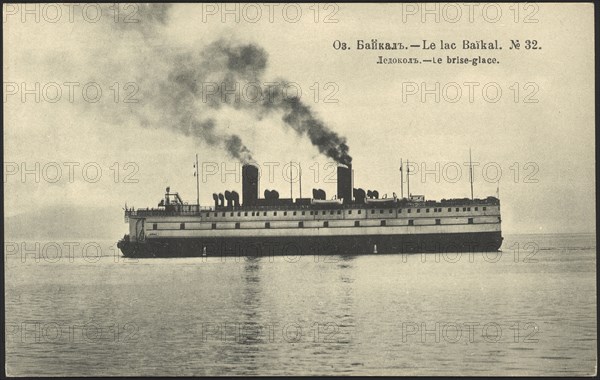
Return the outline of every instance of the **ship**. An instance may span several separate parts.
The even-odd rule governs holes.
[[[471,181],[471,198],[459,198],[435,200],[426,200],[424,196],[417,195],[380,197],[378,191],[353,187],[352,164],[337,164],[337,193],[329,199],[323,189],[313,189],[311,198],[281,198],[276,190],[265,190],[261,199],[259,195],[259,167],[251,163],[242,165],[242,184],[241,195],[235,190],[213,195],[214,205],[185,204],[177,192],[171,192],[169,186],[157,207],[140,209],[125,207],[125,221],[129,226],[129,232],[117,244],[123,255],[130,258],[173,257],[220,257],[233,256],[258,257],[316,255],[351,255],[498,251],[503,243],[499,197],[473,198]]]

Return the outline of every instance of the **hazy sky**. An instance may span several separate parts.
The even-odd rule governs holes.
[[[219,10],[189,3],[164,7],[121,8],[116,21],[106,6],[98,22],[85,21],[81,7],[75,8],[72,23],[65,5],[57,22],[48,22],[56,10],[39,7],[40,22],[19,8],[5,8],[4,37],[5,118],[4,133],[5,172],[20,171],[5,178],[5,211],[7,216],[33,212],[41,207],[72,205],[120,210],[125,203],[139,207],[156,206],[167,185],[195,204],[196,188],[192,165],[197,152],[201,160],[234,170],[236,163],[219,144],[213,145],[168,126],[177,114],[173,72],[221,65],[217,56],[213,62],[206,46],[220,39],[234,46],[257,45],[269,56],[260,82],[291,82],[302,91],[301,99],[330,129],[346,139],[353,162],[355,187],[378,190],[382,194],[400,193],[399,160],[403,157],[433,170],[439,162],[439,182],[432,173],[423,180],[420,172],[411,177],[411,192],[433,199],[469,196],[468,170],[463,164],[468,161],[469,147],[480,166],[475,168],[474,190],[476,198],[496,195],[497,183],[482,178],[482,166],[488,164],[488,178],[494,179],[496,167],[502,168],[500,194],[504,232],[587,232],[595,230],[594,78],[593,4],[540,4],[532,23],[522,22],[532,9],[520,7],[518,17],[510,4],[501,4],[502,17],[496,22],[486,21],[476,8],[472,23],[465,12],[457,23],[435,18],[422,19],[400,5],[341,4],[328,7],[304,4],[299,22],[286,21],[279,5],[270,22],[266,7],[262,6],[262,18],[253,24],[254,9],[242,9],[239,24],[231,14],[223,23]],[[300,136],[285,124],[277,111],[260,116],[243,106],[210,108],[199,98],[191,106],[197,118],[214,118],[216,136],[237,134],[259,164],[278,163],[273,183],[263,176],[260,189],[275,188],[287,198],[290,186],[281,176],[281,167],[289,161],[302,163],[304,197],[315,187],[324,188],[330,197],[335,191],[333,169],[306,136]],[[379,51],[356,50],[356,39],[412,43],[445,40],[462,45],[462,39],[499,41],[502,51],[435,50]],[[471,56],[497,57],[499,65],[376,64],[378,55],[416,58]],[[242,189],[233,174],[223,184],[220,171],[200,184],[202,205],[212,204],[212,193]],[[541,50],[509,50],[510,39],[536,39]],[[437,82],[446,96],[436,102],[432,94],[421,100],[422,83],[431,90]],[[33,170],[39,162],[41,178],[37,184],[33,174],[21,178],[22,164]],[[462,179],[454,183],[444,179],[443,172],[453,178],[456,174],[454,163],[462,165]],[[487,101],[481,91],[485,84],[491,99],[497,87],[503,91],[497,102]],[[82,89],[86,87],[88,99],[94,99],[97,86],[103,90],[98,102],[85,101]],[[334,50],[335,40],[348,43],[350,50]],[[122,22],[134,9],[138,23]],[[478,82],[470,102],[467,83]],[[56,216],[60,223],[77,223],[64,216]],[[97,182],[91,182],[98,167],[103,171]],[[63,174],[55,184],[56,170],[56,162]],[[176,83],[181,86],[203,86],[196,82]],[[72,102],[67,83],[75,83]],[[295,9],[287,9],[288,20],[295,18]],[[22,99],[23,86],[34,91]],[[69,181],[69,165],[74,165],[73,181]],[[458,86],[463,95],[452,103]],[[131,93],[137,103],[124,102]],[[88,182],[81,172],[87,163]],[[38,82],[39,103],[34,98]],[[95,11],[88,9],[88,20]]]

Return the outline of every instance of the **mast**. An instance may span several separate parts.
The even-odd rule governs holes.
[[[407,160],[407,165],[406,163],[407,171],[407,189],[408,197],[410,200],[410,171],[409,160]]]
[[[195,173],[197,185],[197,209],[198,213],[200,211],[199,196],[199,177],[200,171],[199,173],[198,158],[198,154],[196,154],[196,161],[195,165],[196,171]]]
[[[299,164],[299,198],[302,198],[302,183],[301,179],[302,177],[302,173],[300,163]]]
[[[401,199],[403,199],[403,181],[404,183],[403,176],[402,159],[401,157],[400,171],[401,181]]]
[[[497,197],[499,200],[499,190],[500,180],[499,178],[497,185],[497,191],[496,195],[497,193]]]
[[[354,170],[352,167],[351,172],[351,190],[352,192],[350,197],[352,201],[353,198],[354,200]]]
[[[473,179],[472,166],[471,151],[471,147],[469,150],[469,160],[470,158],[469,165],[470,183],[471,196],[471,200],[473,200]]]
[[[293,199],[293,189],[292,172],[292,163],[290,160],[290,199],[294,200]]]

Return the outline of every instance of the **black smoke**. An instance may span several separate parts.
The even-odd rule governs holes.
[[[346,139],[340,136],[325,125],[324,122],[317,118],[307,105],[302,102],[298,97],[292,97],[288,98],[284,96],[274,101],[268,101],[264,103],[265,109],[279,109],[283,111],[283,115],[282,120],[299,134],[308,136],[312,144],[318,148],[319,152],[339,163],[349,165],[353,158],[348,154],[349,148],[346,143]]]
[[[209,45],[203,52],[203,67],[211,67],[223,72],[215,76],[218,80],[217,85],[209,89],[205,87],[204,99],[209,106],[216,109],[226,105],[239,109],[243,108],[252,110],[260,118],[266,113],[277,112],[282,112],[282,121],[300,135],[308,137],[312,144],[318,148],[319,152],[342,164],[350,164],[352,159],[348,152],[349,148],[345,139],[332,130],[297,96],[288,96],[285,89],[288,83],[284,80],[268,82],[275,84],[262,89],[262,98],[255,102],[234,95],[236,88],[241,88],[248,84],[259,86],[267,82],[263,79],[263,75],[268,63],[268,55],[262,47],[252,43],[238,44],[223,40],[218,40]],[[178,69],[176,77],[180,78],[185,77],[188,81],[190,72],[186,69],[182,70]],[[197,79],[199,72],[204,69],[199,68],[195,73]],[[197,85],[193,85],[193,91],[198,91]],[[205,77],[210,77],[214,72]]]
[[[276,86],[270,88],[271,93],[262,92],[262,98],[252,103],[240,95],[239,89],[252,82],[263,88],[264,74],[268,64],[268,53],[255,43],[243,43],[219,38],[200,49],[180,51],[163,46],[156,47],[151,50],[154,55],[145,61],[146,66],[140,69],[144,76],[140,80],[141,97],[146,103],[144,107],[132,107],[132,112],[145,126],[157,128],[164,127],[185,135],[194,137],[209,145],[223,148],[232,157],[244,162],[252,161],[252,154],[239,135],[228,132],[220,123],[218,110],[225,106],[238,110],[249,111],[259,119],[269,113],[281,113],[282,121],[301,136],[307,136],[313,145],[323,154],[339,163],[349,164],[351,160],[345,138],[330,129],[300,98],[285,96],[285,81],[278,81]],[[140,5],[138,14],[142,19],[136,27],[145,35],[155,31],[168,22],[169,5]]]

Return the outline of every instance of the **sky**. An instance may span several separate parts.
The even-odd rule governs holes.
[[[231,5],[229,14],[214,4],[120,5],[117,13],[112,5],[103,5],[97,21],[96,8],[58,6],[60,10],[42,6],[4,5],[4,152],[5,218],[39,214],[46,224],[49,214],[58,225],[78,223],[72,209],[92,208],[115,216],[115,232],[127,229],[120,214],[123,206],[156,207],[167,185],[187,202],[196,203],[195,154],[204,168],[200,183],[200,204],[212,205],[212,193],[240,189],[240,158],[229,155],[226,143],[235,135],[263,172],[259,190],[275,189],[288,198],[290,189],[285,165],[291,161],[302,166],[302,196],[310,196],[312,188],[323,188],[330,198],[335,192],[335,164],[305,133],[286,121],[287,107],[263,107],[253,101],[251,82],[298,94],[303,108],[329,135],[347,144],[353,165],[355,187],[376,190],[381,194],[400,194],[400,159],[413,162],[409,191],[432,199],[469,197],[469,148],[474,162],[474,197],[500,196],[504,233],[566,233],[595,231],[595,157],[593,4],[499,5],[500,9],[472,9],[472,21],[463,5],[457,22],[455,9],[439,9],[423,19],[422,10],[398,4],[303,4],[299,8],[280,5],[271,10]],[[356,40],[413,43],[451,41],[462,47],[462,40],[498,40],[503,50],[386,51],[358,50]],[[376,64],[379,55],[393,57],[442,58],[445,63],[448,57],[495,57],[500,63],[487,65],[411,64]],[[240,103],[213,103],[202,96],[227,79],[239,84]],[[240,52],[250,53],[252,67],[228,67],[225,59]],[[509,49],[511,40],[536,40],[540,50]],[[437,85],[439,97],[422,94]],[[349,50],[335,49],[336,41],[348,43]],[[294,198],[300,194],[297,181],[292,188]]]

